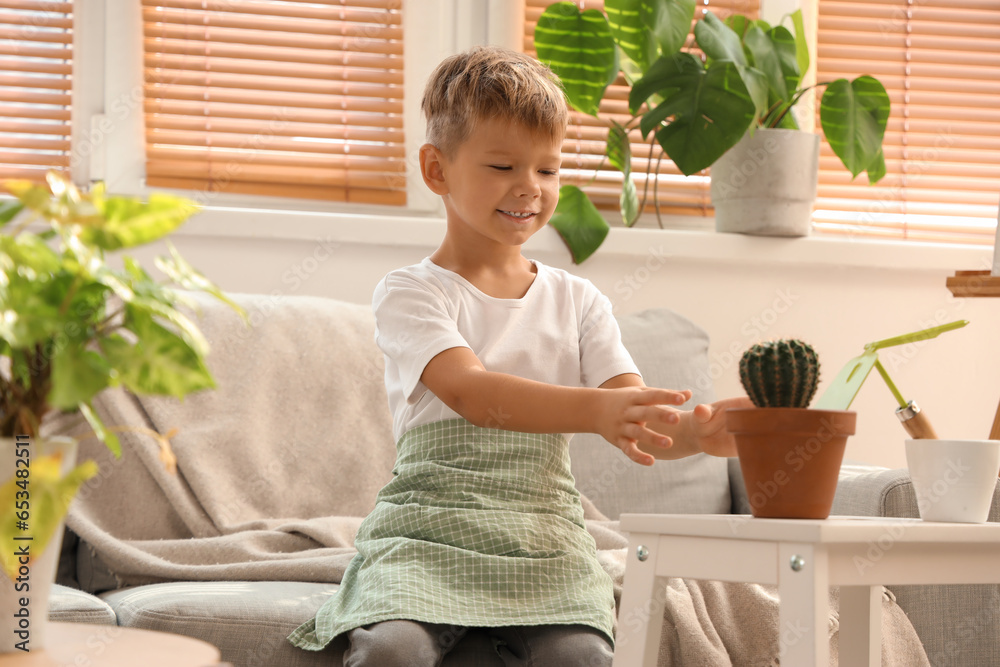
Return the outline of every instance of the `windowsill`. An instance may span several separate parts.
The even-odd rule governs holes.
[[[847,267],[917,271],[942,271],[990,269],[993,259],[993,249],[988,247],[863,239],[848,239],[814,236],[799,238],[762,237],[721,233],[710,230],[667,230],[643,228],[623,229],[611,228],[607,238],[593,257],[607,256],[643,258],[654,252],[656,256],[724,263],[806,265],[821,267]],[[394,247],[436,247],[446,228],[441,217],[408,215],[399,216],[292,211],[276,211],[230,208],[207,208],[175,233],[181,236],[239,239],[305,241],[323,240],[334,243]],[[547,228],[533,238],[526,247],[527,252],[568,253],[555,229]]]

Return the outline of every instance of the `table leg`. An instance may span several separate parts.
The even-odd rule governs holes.
[[[840,664],[864,667],[881,667],[881,628],[882,586],[840,586],[839,634],[838,647]]]
[[[829,664],[829,582],[826,550],[819,546],[809,544],[781,543],[778,550],[779,636],[779,654],[781,667],[810,667]]]
[[[651,534],[632,533],[630,537],[623,587],[618,616],[618,626],[613,666],[618,667],[656,667],[663,621],[667,578],[656,576],[656,565],[658,554],[658,536]],[[644,558],[640,561],[640,554],[645,554]]]

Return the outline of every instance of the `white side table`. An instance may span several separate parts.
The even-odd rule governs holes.
[[[828,586],[840,586],[840,665],[877,666],[881,661],[881,585],[1000,583],[1000,524],[964,524],[924,522],[918,519],[835,517],[824,520],[762,519],[741,515],[653,515],[627,514],[621,516],[621,529],[630,534],[614,662],[615,667],[655,667],[659,648],[667,577],[777,585],[780,600],[779,627],[805,628],[805,634],[792,644],[779,643],[781,667],[810,667],[829,663],[828,629]]]

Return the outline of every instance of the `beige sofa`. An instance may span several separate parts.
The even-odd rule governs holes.
[[[386,441],[390,418],[381,388],[381,358],[371,338],[373,323],[363,307],[307,297],[267,297],[253,294],[238,297],[252,314],[253,330],[244,330],[237,318],[226,315],[225,323],[212,323],[206,329],[218,353],[209,360],[221,386],[209,395],[188,397],[184,410],[197,410],[201,401],[228,420],[259,419],[260,403],[247,404],[233,377],[268,383],[268,373],[281,372],[295,377],[303,392],[325,397],[326,405],[336,406],[337,391],[377,397],[351,409],[364,414],[336,415],[317,410],[315,403],[284,419],[323,421],[325,455],[321,461],[288,457],[288,466],[301,466],[302,480],[315,473],[314,467],[349,470],[370,452],[380,462],[391,456],[392,443]],[[129,585],[138,579],[107,566],[109,555],[69,530],[64,541],[59,583],[51,601],[51,617],[90,623],[115,623],[194,636],[220,647],[223,659],[238,667],[336,665],[338,645],[322,653],[306,653],[289,645],[284,638],[336,589],[336,584],[303,579],[294,581],[248,580],[246,577],[219,577],[242,580],[170,581],[170,576],[154,575],[154,583]],[[748,513],[748,501],[736,461],[700,456],[675,462],[661,462],[649,469],[631,464],[598,436],[578,435],[570,445],[578,489],[612,520],[623,512]],[[915,626],[933,665],[1000,665],[1000,586],[901,587],[895,590],[897,600]],[[693,402],[713,400],[706,333],[690,320],[665,308],[623,316],[619,320],[625,342],[649,385],[693,389]],[[834,514],[917,517],[916,501],[905,471],[845,465],[835,505]],[[290,313],[304,332],[336,349],[297,349],[286,341],[263,336],[276,313]],[[200,446],[208,459],[212,429],[203,424],[170,424],[193,436],[205,434]],[[258,354],[244,362],[234,362],[227,348],[235,343],[253,345]],[[370,442],[363,435],[348,438],[338,431],[349,417],[354,431],[360,422],[369,424]],[[352,502],[352,511],[372,504],[377,485]],[[87,520],[71,513],[69,525],[85,532],[94,528]],[[309,485],[288,485],[287,494],[310,494]],[[365,356],[363,362],[345,365],[343,355]],[[121,499],[125,511],[142,513],[142,507],[130,507],[128,498]],[[245,363],[236,374],[217,365]],[[134,517],[122,517],[122,525],[134,530]],[[462,656],[452,656],[445,665],[462,665]],[[991,516],[992,521],[1000,519],[996,497]],[[360,451],[355,442],[360,436],[368,451]],[[321,508],[317,512],[338,513],[337,508]],[[116,525],[103,525],[101,528],[113,533]],[[327,476],[330,484],[338,484],[338,477]],[[206,311],[205,317],[223,317]]]

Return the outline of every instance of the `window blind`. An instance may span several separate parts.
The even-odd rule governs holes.
[[[402,205],[406,203],[403,122],[402,0],[311,0],[307,2],[264,0],[143,0],[147,182],[150,186],[363,203]]]
[[[561,183],[581,186],[598,208],[618,209],[623,175],[604,159],[607,135],[611,120],[624,124],[630,117],[628,106],[628,85],[620,73],[618,79],[608,87],[599,107],[599,118],[572,111],[563,150]],[[712,215],[708,171],[685,177],[667,156],[660,157],[662,151],[657,143],[642,142],[639,132],[631,133],[632,173],[641,200],[648,183],[647,211],[653,211],[654,184],[659,196],[661,212],[665,215]],[[708,9],[722,19],[736,12],[756,19],[759,14],[759,0],[701,0],[694,19],[700,19]],[[557,0],[526,0],[524,47],[526,53],[535,55],[533,39],[535,24],[545,8]],[[603,10],[604,0],[585,0],[574,3],[582,10],[594,9]],[[689,33],[687,49],[693,45],[693,34]],[[648,166],[657,179],[646,177]]]
[[[0,0],[0,179],[15,178],[42,181],[48,170],[68,171],[71,163],[70,153],[72,76],[73,3],[36,0]]]
[[[819,192],[814,218],[817,230],[839,234],[960,243],[993,244],[1000,193],[1000,5],[994,0],[823,0],[819,4],[817,82],[870,73],[885,85],[893,106],[884,141],[887,174],[876,186],[869,186],[863,173],[854,182],[824,140],[821,152]]]

